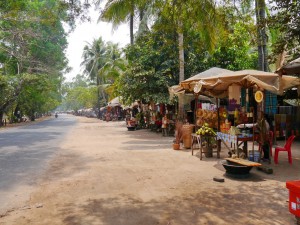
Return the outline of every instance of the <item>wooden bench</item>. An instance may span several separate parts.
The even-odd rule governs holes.
[[[225,160],[235,163],[246,166],[261,166],[262,164],[255,162],[239,158],[225,158]]]

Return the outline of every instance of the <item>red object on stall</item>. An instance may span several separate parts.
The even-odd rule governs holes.
[[[287,189],[289,189],[289,211],[297,217],[300,217],[300,180],[296,180],[298,181],[287,181],[286,184]]]

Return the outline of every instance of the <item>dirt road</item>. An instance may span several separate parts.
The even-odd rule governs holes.
[[[198,155],[192,156],[190,150],[173,151],[171,147],[173,137],[163,137],[159,134],[147,130],[127,131],[124,122],[106,122],[88,118],[78,117],[79,123],[70,133],[62,145],[60,153],[51,162],[49,168],[43,176],[38,186],[32,190],[31,198],[23,203],[22,207],[10,211],[0,217],[0,224],[14,224],[18,225],[33,224],[99,225],[103,224],[112,225],[146,225],[163,224],[167,225],[212,224],[294,224],[295,220],[288,210],[288,191],[285,187],[285,182],[288,178],[292,179],[297,177],[298,166],[289,171],[285,170],[286,164],[281,164],[273,175],[267,175],[253,168],[250,178],[239,180],[226,177],[224,183],[213,182],[213,176],[223,177],[224,170],[217,157],[200,159]],[[222,151],[221,157],[226,157],[226,151]]]

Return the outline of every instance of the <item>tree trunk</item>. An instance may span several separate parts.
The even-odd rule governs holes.
[[[184,48],[183,44],[184,44],[183,26],[182,21],[179,21],[178,25],[179,25],[178,33],[178,37],[179,55],[179,82],[183,81],[184,79]],[[184,109],[183,98],[181,97],[179,97],[179,100],[178,105],[179,105],[178,109],[179,113],[178,111],[179,118],[183,118],[184,116]]]
[[[184,36],[182,31],[179,31],[178,35],[179,47],[179,82],[183,81],[184,79],[184,48],[183,44],[184,40]],[[180,23],[181,28],[182,27],[182,23]]]
[[[133,45],[134,41],[133,27],[134,23],[134,17],[133,13],[131,13],[130,18],[130,44]]]
[[[1,109],[0,112],[0,127],[4,125],[3,122],[3,117],[4,113]]]
[[[256,11],[258,42],[258,69],[264,71],[269,72],[267,44],[268,40],[268,39],[266,31],[267,27],[266,26],[266,7],[265,0],[256,0],[255,3]],[[276,95],[270,92],[266,91],[264,91],[264,98],[267,99],[273,99],[269,101],[264,101],[260,104],[256,105],[258,106],[258,112],[262,111],[267,114],[271,114],[276,113],[277,97]],[[262,118],[257,118],[260,119]]]
[[[97,79],[97,106],[96,106],[98,111],[96,112],[98,112],[97,117],[99,120],[100,118],[100,93],[99,86],[100,80],[99,82],[100,79],[98,74]]]
[[[263,0],[257,0],[255,1],[256,13],[257,24],[258,52],[258,70],[267,71],[269,70],[268,65],[268,61],[267,42],[266,25],[265,20],[266,22],[266,16],[265,12],[266,8],[265,1]]]

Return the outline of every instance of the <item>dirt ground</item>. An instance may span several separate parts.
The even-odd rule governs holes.
[[[20,208],[9,211],[0,218],[0,225],[50,224],[55,225],[61,224],[72,225],[146,225],[163,224],[168,225],[215,224],[295,224],[295,217],[288,211],[288,190],[285,186],[287,180],[294,180],[299,179],[300,157],[299,143],[293,147],[293,165],[289,165],[285,154],[280,155],[279,165],[270,164],[274,171],[273,175],[266,174],[253,168],[250,177],[246,179],[234,179],[224,175],[225,171],[219,161],[227,155],[227,151],[222,149],[221,159],[213,158],[204,158],[200,161],[198,152],[193,157],[190,149],[172,150],[172,143],[173,137],[164,137],[160,134],[147,130],[127,131],[124,121],[118,122],[106,122],[88,118],[77,117],[79,121],[63,143],[60,151],[50,165],[37,186],[33,188],[31,196],[28,201],[20,203]],[[225,182],[221,183],[213,180],[215,176],[225,178]]]

